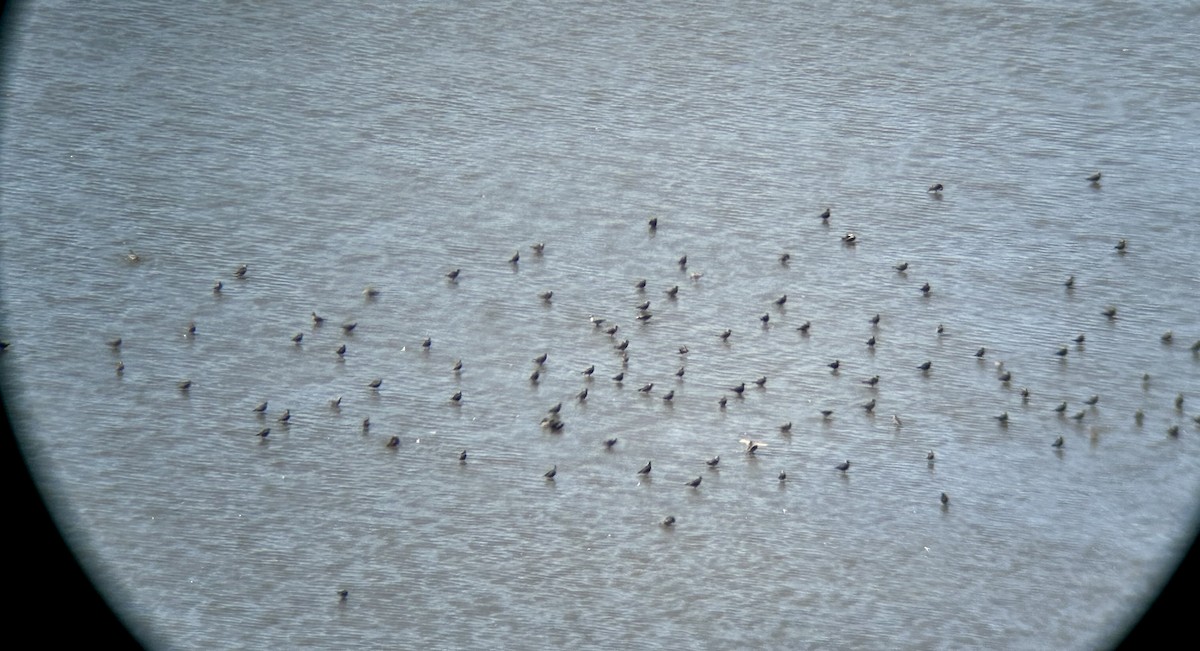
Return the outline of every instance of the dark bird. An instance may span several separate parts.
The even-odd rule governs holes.
[[[830,219],[831,213],[830,208],[826,208],[819,216],[820,219],[825,220]]]
[[[927,371],[931,369],[931,361],[928,360],[918,366],[918,370]]]
[[[782,482],[786,481],[787,477],[787,476],[786,472],[782,471],[778,474],[778,479],[781,483]]]
[[[682,366],[675,372],[675,376],[680,378],[684,377],[685,373],[685,367]]]
[[[1059,448],[1063,447],[1064,443],[1064,440],[1062,436],[1058,436],[1052,444],[1052,447]]]
[[[666,527],[670,527],[675,524],[676,520],[674,516],[666,516],[661,522],[662,525]]]
[[[893,414],[892,418],[892,422],[895,427],[899,428],[903,426],[902,420],[900,418],[897,414]]]
[[[544,253],[545,246],[544,242],[535,242],[530,245],[530,249],[534,251],[536,255]]]
[[[445,274],[445,277],[452,281],[457,280],[462,270],[457,268]]]
[[[341,396],[337,396],[337,397],[331,400],[329,404],[331,409],[340,409],[342,398]]]
[[[1007,423],[1009,419],[1008,413],[1006,411],[994,417],[1000,422],[1003,423]]]
[[[698,477],[686,483],[686,485],[694,488],[699,486],[702,480],[702,476],[698,476]]]
[[[457,391],[451,396],[450,400],[457,403],[461,401],[463,396],[461,391]]]
[[[1097,184],[1102,177],[1102,172],[1098,171],[1087,177],[1086,181],[1087,180],[1093,184]]]
[[[727,405],[727,398],[723,396],[718,400],[719,407],[722,409],[725,409]]]
[[[852,232],[848,232],[843,235],[841,239],[844,244],[851,245],[855,244],[857,240],[856,234]]]
[[[1183,393],[1178,393],[1174,400],[1174,405],[1177,410],[1182,410],[1185,398]]]
[[[220,280],[216,280],[212,288],[212,294],[219,294],[223,288],[223,284]]]
[[[1178,424],[1174,424],[1169,426],[1167,430],[1167,434],[1172,437],[1178,437],[1180,429]]]
[[[1081,410],[1070,417],[1077,421],[1082,420],[1085,416],[1087,412]]]
[[[189,390],[193,383],[189,380],[184,380],[177,383],[178,388],[183,391]]]
[[[1084,334],[1082,333],[1074,337],[1073,341],[1078,344],[1081,345],[1085,342],[1086,338]]]
[[[678,259],[678,265],[682,268],[686,268],[687,264],[687,256],[686,254],[684,255]]]
[[[518,250],[508,259],[508,263],[517,264],[520,259],[520,254]]]
[[[948,495],[944,492],[942,492],[940,498],[942,504],[947,506],[950,499]]]
[[[820,412],[822,415],[823,419],[828,419],[833,415],[834,411],[832,410],[821,410]]]
[[[592,376],[595,370],[595,365],[590,365],[580,373],[580,374],[588,377]]]
[[[651,218],[648,222],[649,229],[652,231],[657,229],[658,223],[658,218]]]
[[[545,302],[550,302],[553,295],[553,291],[546,291],[538,293],[538,297]]]
[[[705,462],[708,467],[712,468],[718,466],[720,460],[720,456],[718,455],[710,459]]]
[[[678,284],[665,291],[666,295],[672,298],[676,297],[679,290]]]
[[[194,321],[191,321],[187,329],[187,335],[195,335],[197,329]]]
[[[347,590],[340,590],[337,594],[339,595],[340,601],[346,601],[348,597],[348,593],[349,594]]]
[[[290,413],[290,409],[285,409],[285,411],[282,415],[277,418],[278,422],[285,423],[289,422],[291,417]]]
[[[1102,313],[1111,320],[1116,318],[1117,311],[1116,307],[1110,305],[1104,309]]]
[[[647,282],[645,279],[639,279],[635,284],[635,288],[639,290],[644,290]]]
[[[636,320],[643,322],[650,320],[654,315],[648,312],[643,312],[635,317]]]
[[[368,386],[373,389],[377,389],[381,386],[382,382],[381,378],[377,378],[369,382]]]
[[[462,370],[463,366],[461,359],[457,359],[452,367],[452,371],[456,373],[460,372]]]
[[[902,273],[906,271],[909,267],[909,263],[905,261],[893,266],[896,271]]]
[[[575,396],[578,401],[582,402],[586,400],[588,396],[588,389],[584,388]]]
[[[795,329],[804,334],[808,333],[811,327],[811,321],[807,321]]]
[[[1127,245],[1127,241],[1124,239],[1119,239],[1118,243],[1114,247],[1115,250],[1122,252],[1126,251]]]
[[[1055,355],[1062,357],[1068,356],[1069,349],[1065,346],[1061,346],[1055,353]]]
[[[784,305],[787,301],[787,295],[785,294],[774,300],[774,304],[779,305]]]
[[[645,393],[649,393],[653,387],[653,383],[647,383],[638,389],[639,392]]]
[[[744,392],[745,386],[744,381],[735,387],[731,387],[730,390],[740,395]]]
[[[262,401],[253,408],[253,412],[264,413],[267,411],[268,405],[268,401]]]
[[[461,462],[465,462],[467,460],[468,456],[467,449],[466,451],[465,449],[460,452],[458,456],[458,460]]]
[[[1006,370],[999,375],[998,379],[1002,382],[1008,383],[1011,379],[1011,372]]]
[[[336,353],[340,356],[344,356],[346,352],[347,349],[345,344],[343,343],[336,349]]]
[[[629,344],[629,339],[623,340],[615,346],[616,350],[623,351],[627,349]]]
[[[123,373],[125,366],[123,361],[118,360],[115,369],[118,374]],[[0,347],[0,351],[2,351],[8,347],[8,344],[5,342],[0,342]]]
[[[1084,404],[1091,406],[1097,404],[1100,396],[1094,394],[1084,401]]]
[[[792,428],[792,423],[789,421],[781,424],[779,428],[781,432],[786,433],[790,433]]]
[[[651,302],[647,300],[636,306],[636,309],[643,311],[648,310],[650,306]]]
[[[936,334],[940,336],[944,334],[944,327],[942,324],[938,324],[936,331]]]
[[[248,266],[246,264],[242,264],[236,269],[234,273],[235,277],[240,278],[244,278],[248,270]]]
[[[1058,413],[1064,413],[1067,407],[1067,402],[1063,401],[1053,410]]]
[[[375,298],[379,296],[381,292],[376,288],[372,286],[367,286],[362,292],[365,298],[370,299]]]
[[[612,380],[618,383],[623,381],[624,377],[624,371],[612,376]]]
[[[532,359],[532,361],[536,364],[540,366],[544,365],[548,358],[548,353],[544,353]]]
[[[929,187],[927,191],[929,193],[939,194],[945,189],[942,183],[937,183]]]
[[[836,466],[835,469],[840,471],[844,473],[849,469],[850,465],[850,461],[848,460],[843,463]]]
[[[731,329],[725,329],[719,336],[720,340],[727,341],[732,333]],[[119,340],[118,343],[119,346]]]
[[[983,358],[986,354],[986,347],[981,347],[975,352],[974,356],[978,358]]]
[[[879,314],[875,314],[869,321],[872,326],[875,326],[879,324],[881,318]]]
[[[529,377],[529,380],[534,383],[538,382],[540,378],[540,370],[534,370]]]
[[[270,432],[270,428],[263,428],[258,431],[256,435],[261,438],[265,439],[269,436]]]
[[[614,336],[619,329],[619,325],[614,325],[605,329],[604,332],[610,336]]]
[[[1162,334],[1160,338],[1163,343],[1171,343],[1173,340],[1173,331],[1169,330]],[[194,325],[193,327],[193,333],[194,331]]]
[[[832,369],[835,372],[839,369],[840,365],[840,360],[833,360],[835,361],[829,364],[828,363],[828,367]]]
[[[873,410],[876,405],[876,399],[872,399],[863,405],[863,407],[868,413],[873,412]]]
[[[610,438],[603,441],[603,446],[607,449],[611,449],[617,444],[618,440],[617,438]]]
[[[556,463],[552,468],[544,473],[543,477],[549,480],[553,480],[557,473],[557,468]]]
[[[637,473],[638,474],[646,475],[650,473],[652,469],[652,464],[649,460],[645,465],[638,470]]]
[[[933,450],[930,450],[927,454],[926,459],[930,461],[936,460],[935,459],[935,454]]]
[[[361,428],[364,433],[368,431],[371,425],[370,418],[368,415],[368,417],[364,417],[361,423]]]
[[[297,344],[301,344],[303,337],[303,333],[298,333],[291,337],[291,341],[292,341]]]
[[[353,331],[357,326],[357,322],[351,322],[342,325],[342,328],[345,333],[349,333]]]
[[[432,343],[431,338],[428,337],[422,340],[421,347],[426,350],[431,349]]]
[[[780,255],[779,259],[780,263],[785,265],[789,262],[791,258],[790,253],[785,252]]]
[[[662,395],[662,400],[665,401],[672,401],[674,396],[674,392],[675,391],[672,390],[668,391],[668,393],[663,396]]]
[[[386,447],[391,448],[395,448],[399,447],[400,443],[400,438],[397,436],[393,436],[389,438]]]
[[[311,312],[312,323],[316,326],[322,325],[325,321],[324,317],[319,316],[315,312]]]
[[[927,295],[931,292],[931,288],[930,284],[926,281],[921,288],[921,292],[926,295]]]
[[[1063,284],[1067,289],[1073,288],[1075,281],[1075,277],[1072,275],[1070,275]]]
[[[122,339],[118,337],[118,338],[108,341],[107,344],[110,347],[115,349],[121,347],[122,343],[123,343]]]
[[[550,414],[542,419],[540,422],[540,426],[551,430],[552,431],[559,431],[563,429],[564,423],[557,414]]]
[[[877,385],[879,381],[879,376],[875,375],[868,379],[859,381],[862,383],[873,387]]]
[[[754,379],[754,384],[759,387],[764,387],[767,381],[766,376],[761,376],[755,380]]]
[[[872,348],[875,346],[876,342],[876,338],[872,335],[866,342],[867,347]]]

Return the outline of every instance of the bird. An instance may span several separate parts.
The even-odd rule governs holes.
[[[461,391],[457,391],[451,396],[450,400],[456,403],[461,402],[463,396]]]
[[[787,302],[787,295],[785,294],[774,300],[774,304],[782,306]]]
[[[1114,247],[1114,249],[1120,252],[1124,252],[1127,247],[1127,243],[1126,239],[1119,239],[1117,243]]]
[[[291,336],[291,341],[297,344],[301,343],[303,339],[303,333],[296,333],[292,338]]]
[[[795,329],[804,334],[807,334],[811,327],[811,321],[807,321]]]
[[[658,218],[651,218],[648,222],[649,229],[652,231],[656,230],[658,226]]]
[[[627,349],[629,345],[629,339],[623,340],[615,346],[616,350],[623,351]]]
[[[1077,421],[1082,420],[1085,416],[1087,412],[1081,410],[1070,417]]]
[[[244,278],[248,270],[248,266],[246,264],[242,264],[235,270],[234,274],[236,278]]]
[[[867,347],[872,348],[875,346],[876,342],[876,338],[872,335],[866,342]]]
[[[636,310],[645,311],[649,309],[651,302],[647,300],[636,306]]]
[[[346,601],[348,597],[349,593],[348,591],[343,589],[343,590],[338,591],[338,596],[339,594],[340,601]]]
[[[617,444],[618,440],[617,438],[611,438],[604,440],[602,444],[605,448],[610,450]]]
[[[688,257],[686,254],[678,259],[678,265],[682,268],[686,268],[687,264]]]
[[[652,462],[648,461],[646,464],[637,471],[637,474],[647,475],[651,472],[652,468]]]
[[[290,409],[285,409],[284,413],[277,418],[278,422],[285,423],[289,422],[291,417],[290,413]]]
[[[389,438],[386,447],[391,448],[398,448],[400,443],[400,438],[397,436],[393,436]]]
[[[1069,351],[1066,346],[1061,346],[1055,353],[1056,356],[1062,357],[1066,357]]]
[[[863,405],[863,409],[869,413],[873,412],[873,410],[876,405],[876,399],[872,399]]]
[[[120,348],[123,342],[121,337],[119,337],[108,341],[107,344],[110,348]]]
[[[826,208],[818,217],[824,221],[830,220],[831,212],[831,208]]]
[[[948,505],[948,503],[950,499],[946,492],[942,492],[940,498],[942,505]]]
[[[256,435],[262,439],[266,439],[270,433],[270,428],[264,427],[258,431]]]
[[[928,360],[921,364],[916,368],[923,371],[927,371],[931,369],[931,361]]]
[[[340,409],[342,398],[340,395],[335,398],[330,400],[329,404],[331,409]]]
[[[350,322],[342,325],[342,328],[345,333],[350,333],[355,330],[357,326],[357,322]]]
[[[364,433],[368,431],[371,425],[369,415],[362,420],[361,424],[361,428]]]
[[[835,359],[832,363],[828,364],[828,367],[832,369],[835,372],[839,369],[840,365],[840,360]]]
[[[529,380],[534,383],[538,382],[540,378],[540,370],[534,370],[529,377]]]
[[[879,376],[875,375],[865,380],[861,380],[860,382],[867,385],[872,387],[877,385],[879,381]]]
[[[586,400],[588,396],[588,389],[584,388],[575,396],[578,401],[582,402]]]
[[[542,419],[539,425],[543,428],[549,429],[552,431],[559,431],[564,428],[564,423],[557,414],[550,414]]]
[[[1065,412],[1068,403],[1066,401],[1063,401],[1053,410],[1058,413],[1062,413]]]
[[[786,481],[787,477],[787,476],[786,472],[782,471],[778,474],[778,479],[781,483],[782,482]]]
[[[1163,343],[1171,343],[1173,339],[1173,331],[1169,330],[1162,334],[1160,338]]]
[[[512,264],[517,264],[520,259],[520,254],[517,250],[507,261]]]
[[[1060,435],[1055,440],[1052,444],[1052,447],[1059,448],[1063,447],[1064,443],[1064,438]]]
[[[892,421],[893,425],[898,428],[902,427],[903,423],[897,414],[893,414]]]
[[[1091,406],[1097,404],[1099,399],[1099,395],[1094,394],[1084,401],[1084,404]]]
[[[745,386],[744,382],[734,387],[730,387],[730,390],[740,395],[744,392]]]
[[[1063,283],[1065,287],[1069,289],[1073,288],[1075,281],[1075,276],[1070,274],[1064,283]]]
[[[926,281],[921,288],[921,292],[926,295],[927,295],[931,292],[931,288],[930,284]]]
[[[668,515],[660,523],[665,527],[670,527],[674,525],[676,521],[676,517]]]
[[[686,485],[695,488],[699,486],[702,480],[702,476],[699,476],[694,479],[687,482]]]
[[[563,403],[559,402],[550,408],[549,408],[547,413],[554,414],[560,413]]]
[[[323,324],[325,320],[324,317],[319,316],[314,310],[311,314],[311,318],[314,326],[319,326]]]
[[[1009,418],[1008,412],[1006,411],[994,417],[1002,424],[1008,422]]]
[[[834,412],[835,411],[826,409],[827,410],[821,410],[820,412],[822,415],[823,419],[830,419]]]
[[[366,286],[362,292],[365,298],[370,299],[375,298],[379,296],[381,292],[376,288],[372,286]]]
[[[672,298],[676,297],[679,290],[678,284],[665,291],[666,295]]]
[[[553,291],[544,291],[539,293],[538,292],[538,297],[545,302],[550,302],[553,295]]]
[[[986,347],[981,347],[975,352],[974,356],[978,358],[983,358],[986,354]]]
[[[929,187],[927,191],[928,193],[939,194],[945,189],[942,183],[937,183]]]
[[[458,280],[457,279],[461,273],[461,269],[457,268],[445,274],[445,277],[452,281]]]
[[[263,413],[267,412],[268,405],[268,401],[262,401],[256,405],[253,409],[254,412]]]
[[[792,428],[792,422],[788,421],[780,425],[779,428],[782,433],[790,433]]]
[[[1144,411],[1140,408],[1134,413],[1135,422],[1140,425],[1141,425],[1144,419]]]
[[[556,463],[552,468],[544,473],[543,477],[549,480],[553,480],[557,473],[557,468]]]
[[[1087,180],[1093,184],[1098,184],[1098,183],[1102,177],[1102,173],[1099,171],[1097,171],[1091,175],[1087,177],[1086,181]]]
[[[426,350],[430,349],[432,345],[432,341],[430,337],[426,337],[421,343],[421,347]]]
[[[530,245],[530,249],[534,251],[535,253],[540,255],[544,252],[545,244],[544,242],[535,242]]]
[[[780,263],[786,265],[790,261],[791,257],[790,253],[784,251],[779,257]]]
[[[1073,340],[1076,344],[1081,345],[1085,342],[1086,336],[1082,333],[1078,334]]]
[[[189,323],[187,330],[187,335],[195,335],[197,329],[196,325],[194,321]]]
[[[711,468],[715,468],[719,464],[720,460],[720,456],[718,455],[710,459],[705,462],[707,466]]]
[[[182,391],[187,391],[192,385],[191,380],[186,379],[177,383],[177,387]]]
[[[335,351],[340,357],[344,357],[347,350],[346,346],[343,342]]]
[[[1183,393],[1178,393],[1174,400],[1174,405],[1177,410],[1182,410],[1185,398]]]
[[[685,367],[682,366],[675,372],[675,376],[680,378],[684,377],[685,373]]]
[[[1020,394],[1024,402],[1029,400],[1030,394],[1030,390],[1026,387],[1022,387]]]
[[[674,390],[670,390],[668,393],[662,396],[662,400],[668,402],[673,400],[674,396]]]
[[[1107,318],[1111,320],[1115,319],[1117,312],[1116,306],[1111,306],[1106,307],[1102,312]]]
[[[876,314],[868,320],[872,326],[874,326],[878,325],[881,319],[880,314]]]
[[[639,392],[645,393],[649,393],[653,387],[653,383],[647,383],[638,389]]]
[[[605,329],[604,332],[610,336],[614,336],[619,329],[619,325],[614,325]]]
[[[1008,383],[1011,379],[1011,372],[1006,370],[997,377],[1001,382]]]
[[[722,409],[725,409],[727,404],[727,398],[723,396],[718,400],[719,407]]]
[[[944,331],[944,326],[943,324],[939,324],[936,330],[936,334],[940,336],[944,334],[945,330]]]
[[[120,374],[124,372],[125,366],[122,360],[118,360],[115,368],[117,373]],[[8,347],[7,342],[0,342],[0,351],[1,351]]]
[[[731,329],[725,329],[719,336],[720,340],[727,341],[732,333]]]
[[[767,381],[766,376],[761,376],[755,380],[754,379],[754,384],[759,387],[764,387]]]
[[[544,365],[548,358],[548,353],[542,353],[542,354],[532,359],[533,362],[539,366]]]
[[[846,460],[845,462],[836,466],[835,469],[840,471],[844,473],[848,470],[851,464],[849,460]]]
[[[623,381],[624,377],[624,373],[623,371],[613,376],[612,375],[612,380],[619,383]]]
[[[382,382],[381,378],[377,378],[369,382],[368,386],[373,389],[377,389],[381,386]]]
[[[926,458],[929,462],[935,460],[935,454],[933,450],[931,450],[927,453]]]
[[[461,462],[465,462],[468,457],[468,453],[465,449],[460,452],[458,456],[458,460]]]
[[[591,377],[595,370],[594,364],[589,366],[581,372],[581,376],[582,375],[586,377]]]
[[[906,271],[909,267],[909,263],[907,261],[903,261],[893,266],[896,271],[902,273]]]
[[[639,290],[644,290],[647,282],[645,279],[640,279],[635,282],[635,288]]]
[[[463,366],[461,359],[456,359],[452,367],[452,372],[458,373],[462,370]]]
[[[841,239],[844,244],[850,245],[854,245],[857,240],[857,235],[852,232],[848,232],[843,235]]]
[[[219,294],[223,288],[223,284],[220,280],[216,280],[212,288],[212,294]]]

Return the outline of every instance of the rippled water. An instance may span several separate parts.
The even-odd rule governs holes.
[[[1200,462],[1200,357],[1188,350],[1200,337],[1199,203],[1200,77],[1194,66],[1200,11],[1193,3],[806,3],[611,3],[583,7],[533,3],[257,3],[191,4],[38,2],[25,6],[5,55],[0,303],[4,389],[26,455],[68,538],[129,625],[155,648],[582,648],[1093,648],[1111,645],[1153,596],[1196,533]],[[549,407],[562,401],[560,433],[538,426]],[[592,314],[620,327],[612,338],[590,324]],[[540,353],[549,354],[537,383],[528,380]],[[747,456],[739,437],[767,443]],[[654,318],[634,320],[645,299]]]

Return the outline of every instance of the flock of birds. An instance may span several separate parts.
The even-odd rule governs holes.
[[[616,384],[624,383],[630,355],[628,339],[621,336],[623,326],[593,314],[590,318],[591,328],[611,338],[613,348],[621,361],[621,371],[611,376],[610,381]],[[631,287],[639,296],[634,321],[645,323],[652,320],[651,301],[645,298],[647,280],[638,278]],[[541,429],[553,434],[563,431],[562,401],[548,408],[540,422]],[[572,398],[580,403],[587,400],[597,371],[594,364],[579,370],[585,386]],[[748,388],[743,382],[726,388],[727,392],[716,399],[717,409],[725,410],[730,397],[740,397]],[[532,383],[539,382],[549,357],[546,352],[531,358],[534,367],[527,380]],[[764,441],[746,437],[740,439],[744,454],[753,455],[768,444]],[[1010,386],[1013,373],[997,361],[997,378],[1006,387]],[[270,403],[264,400],[248,409],[261,420],[266,419]],[[247,279],[249,266],[241,264],[232,273],[232,282]],[[464,270],[457,268],[444,273],[445,282],[457,284]],[[263,423],[255,434],[263,443],[267,442],[273,428]],[[287,426],[291,418],[291,409],[286,409],[274,418],[278,426]],[[689,490],[700,490],[704,477],[699,475],[683,483]],[[375,377],[363,383],[370,391],[378,391],[383,385],[383,378]],[[457,380],[464,369],[464,362],[458,358],[448,370]],[[859,236],[850,231],[840,237],[844,246],[855,246]],[[351,335],[358,325],[355,320],[339,324],[343,335]],[[559,473],[558,465],[554,465],[543,473],[545,481],[554,482]],[[732,329],[723,329],[710,335],[726,343],[733,334]],[[371,301],[381,294],[377,288],[368,285],[363,291],[364,298]],[[657,390],[654,382],[644,382],[637,391],[649,396]],[[1112,247],[1121,256],[1129,251],[1128,241],[1121,239]],[[119,356],[123,341],[120,337],[108,340],[107,345]],[[794,328],[802,336],[807,337],[813,326],[809,320]],[[612,451],[620,441],[613,436],[602,441],[603,449]],[[539,241],[529,246],[533,255],[542,256],[546,245]],[[324,327],[326,319],[312,311],[311,320],[314,328]],[[835,358],[827,364],[831,374],[838,374],[843,362]],[[831,468],[843,475],[851,470],[849,459]],[[226,283],[217,279],[210,290],[216,295],[227,290]],[[637,471],[637,475],[650,475],[654,470],[652,461],[648,461]],[[675,389],[655,394],[664,402],[675,400]],[[402,445],[399,436],[389,436],[384,445],[389,449]],[[1180,392],[1173,401],[1176,411],[1182,414],[1185,398]],[[1108,320],[1117,318],[1116,306],[1108,306],[1101,312]],[[939,196],[946,188],[940,182],[928,188],[928,194]],[[188,392],[192,387],[191,379],[183,379],[176,384],[179,391]],[[860,382],[874,390],[880,379],[877,374]],[[340,358],[347,354],[346,336],[334,351]],[[870,414],[877,405],[873,398],[861,404],[861,409]],[[687,372],[686,363],[681,363],[674,375],[680,383]],[[676,285],[664,291],[668,300],[676,299],[680,287]],[[126,256],[128,263],[139,264],[142,258],[131,249]],[[708,468],[715,469],[722,460],[719,454],[705,461]],[[909,268],[908,261],[893,265],[896,273],[904,275]],[[450,403],[461,403],[464,393],[460,389],[448,397]],[[548,304],[553,300],[553,291],[538,293],[538,299]],[[915,367],[923,374],[931,371],[933,361],[926,361]],[[196,337],[197,325],[193,322],[188,324],[184,337]],[[507,264],[519,265],[522,253],[518,251],[507,258]],[[831,220],[831,210],[827,208],[817,216],[825,225]],[[1001,426],[1007,426],[1009,415],[1007,411],[994,416]],[[676,518],[670,514],[659,521],[662,526],[675,526]],[[329,401],[329,408],[340,411],[342,398],[338,396]],[[1064,400],[1053,410],[1065,418],[1068,406]],[[361,420],[361,431],[365,434],[371,430],[370,416]],[[1100,398],[1095,394],[1083,402],[1086,407],[1094,408]],[[896,429],[904,427],[900,414],[893,414],[891,422]],[[1098,171],[1086,179],[1097,188],[1102,175]],[[1050,445],[1058,451],[1064,446],[1064,437],[1058,436]],[[882,316],[877,314],[869,318],[871,329],[878,328]],[[298,332],[290,338],[295,345],[303,344],[305,334]],[[1085,408],[1069,416],[1076,421],[1084,419],[1088,413]],[[951,497],[943,491],[940,496],[941,508],[947,508]],[[789,299],[785,293],[772,301],[781,308]],[[1069,292],[1074,287],[1075,277],[1070,275],[1063,283]],[[468,463],[468,450],[457,452],[459,463]],[[1054,353],[1060,357],[1069,356],[1070,349],[1064,345]],[[685,345],[678,348],[680,359],[685,362],[689,348]],[[687,255],[676,260],[680,270],[687,270]],[[1169,330],[1161,335],[1163,343],[1171,343],[1174,335]],[[792,426],[790,421],[779,426],[781,434],[789,434]],[[987,354],[987,347],[979,347],[973,356],[983,359]],[[1024,387],[1019,390],[1024,403],[1029,401],[1030,390]],[[783,252],[778,259],[781,264],[788,265],[791,255]],[[832,419],[833,410],[820,410],[821,419]],[[118,359],[115,367],[118,374],[125,373],[125,364]],[[1170,425],[1168,435],[1179,436],[1179,425]],[[0,354],[10,349],[10,341],[0,341]],[[752,382],[762,388],[768,379],[762,375]],[[421,342],[422,349],[429,350],[433,345],[430,337]],[[650,232],[658,229],[658,218],[648,221]],[[1200,340],[1190,346],[1192,354],[1200,354]],[[1142,423],[1144,414],[1140,409],[1133,416],[1138,425]],[[928,282],[919,289],[926,296],[933,290]],[[931,465],[937,456],[930,449],[925,457]],[[1086,337],[1080,333],[1073,342],[1082,347]],[[869,349],[877,344],[873,335],[865,341]],[[770,320],[770,313],[763,313],[760,319],[765,326]],[[700,281],[701,272],[690,272],[692,281]],[[788,481],[787,472],[779,472],[778,482]],[[936,333],[939,337],[946,333],[940,324]],[[344,601],[348,593],[343,590],[338,592]],[[1200,426],[1200,414],[1192,418]]]

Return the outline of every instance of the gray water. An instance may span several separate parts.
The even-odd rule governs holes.
[[[1093,649],[1113,645],[1156,593],[1196,534],[1200,475],[1200,356],[1188,350],[1200,337],[1200,190],[1200,7],[1194,3],[811,2],[807,3],[190,3],[28,2],[4,54],[0,224],[0,372],[23,450],[67,538],[126,622],[153,648],[930,648]],[[538,425],[561,400],[561,432]],[[592,314],[620,327],[612,338],[590,323]],[[539,354],[549,354],[537,383],[529,381]],[[740,437],[767,444],[750,456]],[[635,320],[644,299],[654,317]]]

